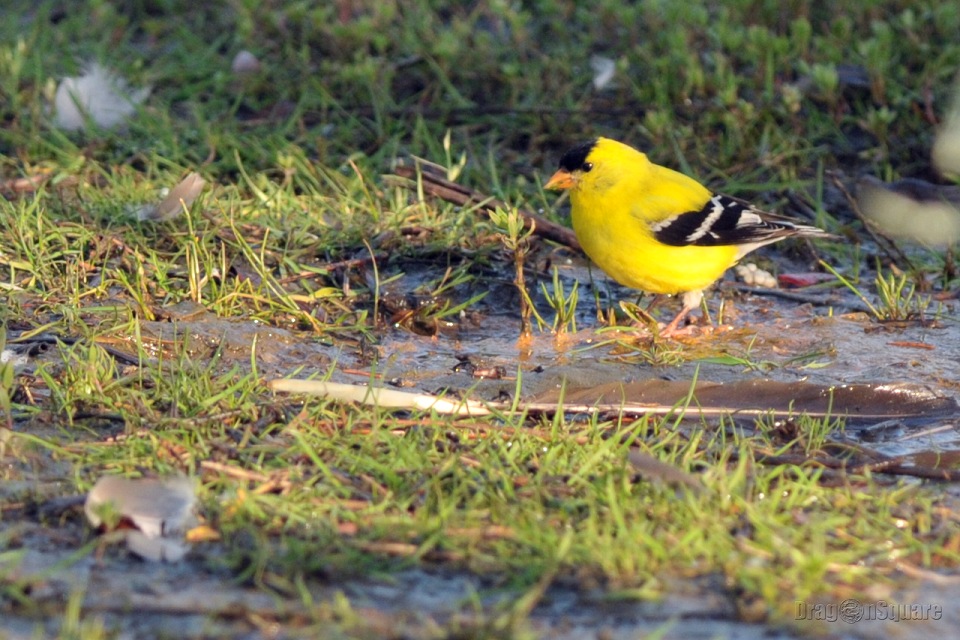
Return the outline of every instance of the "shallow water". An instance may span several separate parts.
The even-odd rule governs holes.
[[[577,333],[555,335],[546,330],[521,343],[515,293],[501,282],[483,302],[453,321],[435,324],[436,335],[423,335],[423,326],[390,324],[399,314],[394,306],[376,344],[273,327],[246,320],[218,318],[204,308],[186,304],[168,309],[159,321],[141,322],[142,354],[169,359],[184,353],[195,359],[217,356],[222,369],[249,367],[254,343],[258,373],[265,379],[331,373],[331,380],[359,384],[375,382],[427,393],[458,391],[483,400],[510,398],[519,388],[522,400],[545,399],[561,388],[589,406],[612,388],[635,390],[660,382],[660,402],[669,408],[685,396],[695,378],[700,384],[723,383],[728,390],[752,381],[751,393],[726,393],[720,407],[736,402],[741,411],[770,409],[775,389],[783,402],[783,390],[815,385],[827,390],[848,385],[863,385],[862,410],[877,415],[854,421],[838,438],[919,466],[957,467],[960,455],[956,400],[960,386],[960,323],[946,315],[934,324],[882,325],[850,310],[861,303],[843,290],[812,294],[823,300],[819,306],[746,293],[725,304],[726,320],[737,328],[722,327],[658,347],[636,332],[598,331],[592,289],[582,284]],[[30,522],[3,521],[0,532],[24,542],[19,554],[6,558],[7,569],[22,577],[50,570],[44,593],[30,595],[45,607],[63,602],[77,585],[87,585],[86,606],[125,633],[138,636],[166,633],[181,636],[250,633],[238,611],[252,611],[267,617],[297,614],[302,605],[295,600],[279,600],[188,564],[158,567],[127,558],[96,559],[89,555],[51,570],[84,543],[86,533],[71,525],[59,531]],[[529,625],[538,636],[556,638],[629,638],[660,631],[665,638],[794,638],[796,633],[749,622],[710,577],[671,583],[663,602],[612,601],[607,594],[554,584],[530,615]],[[385,581],[341,580],[334,585],[310,584],[315,602],[332,603],[340,590],[373,629],[429,636],[430,630],[455,618],[469,621],[479,607],[489,613],[517,596],[473,575],[415,569],[397,573]],[[954,628],[960,621],[950,603],[960,591],[950,576],[940,585],[934,578],[916,579],[914,591],[895,594],[900,601],[944,604],[941,619],[902,623],[875,619],[854,625],[815,618],[797,622],[842,637],[928,637]],[[53,493],[71,470],[39,462],[40,473],[23,482]],[[38,619],[7,616],[0,625],[7,637],[33,637]],[[135,337],[121,335],[101,344],[118,358],[139,361]],[[629,293],[603,282],[603,299],[632,299]],[[565,266],[568,287],[574,274],[585,278],[582,264]],[[34,349],[33,358],[56,358],[55,351]],[[538,311],[550,320],[553,312],[539,297]],[[477,292],[473,285],[458,293],[462,299]],[[49,336],[33,340],[32,345],[52,342]],[[719,295],[708,296],[715,313]],[[681,348],[682,363],[669,354]],[[131,618],[126,612],[132,608],[144,612]]]

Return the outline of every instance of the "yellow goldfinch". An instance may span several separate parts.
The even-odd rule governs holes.
[[[574,146],[561,157],[558,170],[544,186],[548,189],[569,189],[572,208],[573,229],[585,252],[604,272],[623,285],[657,294],[683,294],[683,310],[662,330],[661,335],[675,334],[684,318],[701,303],[704,290],[748,253],[764,245],[792,236],[837,239],[820,229],[761,211],[740,200],[712,192],[688,176],[652,163],[646,155],[622,143],[602,137]]]

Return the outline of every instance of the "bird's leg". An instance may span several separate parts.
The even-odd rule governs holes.
[[[685,306],[659,333],[660,337],[672,337],[681,333],[684,330],[678,328],[680,324],[693,309]]]
[[[659,307],[668,296],[660,295],[653,295],[648,303],[645,308],[646,311],[652,315],[653,311]]]
[[[681,333],[680,325],[690,312],[699,307],[703,297],[702,291],[697,290],[684,293],[682,297],[683,305],[681,310],[659,334],[662,337],[670,337]]]

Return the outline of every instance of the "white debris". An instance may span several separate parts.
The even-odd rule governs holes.
[[[257,57],[252,53],[246,50],[241,50],[234,58],[231,65],[231,71],[237,75],[246,75],[256,73],[261,70],[261,63]]]
[[[131,89],[127,82],[108,69],[98,64],[94,63],[86,67],[82,76],[64,78],[57,88],[54,100],[55,122],[58,127],[70,131],[83,131],[87,125],[87,118],[101,128],[112,129],[122,124],[136,112],[136,107],[147,98],[151,88]]]
[[[25,353],[19,353],[12,349],[3,349],[0,353],[0,364],[10,363],[15,367],[26,366],[29,362],[29,356]]]
[[[616,69],[616,63],[613,59],[597,55],[593,55],[590,60],[590,65],[594,73],[592,82],[595,90],[599,91],[608,86],[613,79]]]
[[[480,402],[472,400],[448,399],[427,394],[412,393],[379,387],[371,387],[317,380],[291,379],[275,379],[268,382],[268,386],[275,391],[290,393],[301,393],[327,397],[344,402],[355,402],[363,405],[387,408],[399,408],[429,410],[446,415],[488,415],[491,411]]]
[[[768,271],[758,268],[755,263],[751,262],[735,266],[735,273],[740,280],[748,285],[766,288],[777,288],[778,284],[776,278]]]

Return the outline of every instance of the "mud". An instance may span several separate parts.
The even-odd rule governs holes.
[[[598,332],[594,300],[632,299],[632,294],[602,282],[594,292],[582,264],[571,262],[563,267],[566,285],[582,278],[576,332],[556,335],[543,331],[521,342],[516,297],[509,285],[472,284],[454,292],[461,301],[487,286],[493,292],[466,313],[438,322],[409,323],[410,304],[391,302],[383,308],[378,342],[340,340],[239,319],[219,318],[200,305],[182,304],[162,311],[156,320],[141,322],[142,342],[122,334],[101,345],[116,357],[135,364],[142,358],[217,358],[220,368],[249,367],[252,354],[263,379],[330,373],[334,381],[384,384],[431,393],[454,391],[481,399],[510,398],[519,390],[523,399],[548,398],[560,388],[585,395],[615,385],[649,385],[650,381],[674,382],[674,395],[682,397],[694,379],[707,386],[720,383],[776,388],[789,395],[790,385],[883,390],[889,393],[851,398],[867,416],[842,436],[887,456],[908,456],[917,464],[960,462],[956,401],[960,384],[960,324],[947,313],[936,322],[876,323],[857,311],[862,303],[842,289],[806,293],[813,304],[742,292],[725,305],[726,320],[738,328],[718,327],[663,348],[637,332]],[[38,637],[56,632],[43,619],[61,613],[63,605],[80,586],[87,588],[83,606],[125,637],[295,636],[275,625],[257,629],[251,619],[309,618],[311,606],[330,606],[342,592],[363,621],[360,626],[369,637],[434,637],[438,625],[458,618],[468,627],[479,609],[489,614],[516,598],[516,594],[477,576],[419,569],[402,571],[385,580],[350,579],[307,586],[315,605],[305,605],[301,598],[277,598],[194,564],[154,565],[123,556],[101,556],[90,551],[91,533],[75,524],[50,528],[32,520],[0,522],[3,539],[18,550],[0,554],[0,573],[8,585],[43,576],[29,598],[37,604],[36,615],[3,616],[0,631],[7,638]],[[933,637],[960,624],[953,602],[960,594],[960,576],[930,575],[910,579],[911,589],[881,596],[892,601],[942,605],[940,618],[903,622],[877,618],[854,625],[813,613],[793,631],[750,623],[713,577],[674,582],[662,602],[615,601],[607,594],[561,585],[551,586],[530,616],[529,627],[538,637],[631,639],[652,632],[666,638],[791,638],[826,633],[841,637]],[[9,498],[29,487],[34,496],[60,496],[73,470],[40,458],[11,471],[0,495]],[[56,343],[57,337],[41,336],[12,346],[33,360],[56,357],[55,350],[36,346]],[[910,389],[909,397],[922,405],[917,415],[898,414],[897,389]],[[538,294],[538,310],[547,319],[554,313]],[[683,349],[685,362],[671,360],[670,349]],[[765,397],[744,391],[743,398]],[[715,310],[719,295],[709,297]]]

